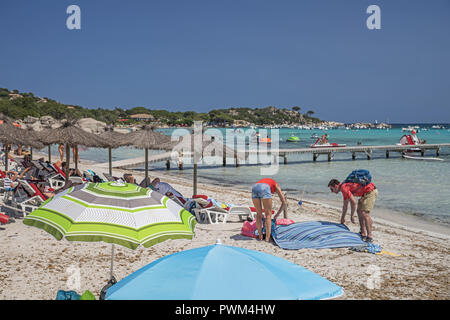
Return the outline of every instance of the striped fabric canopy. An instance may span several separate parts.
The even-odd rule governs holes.
[[[45,230],[59,240],[64,237],[70,241],[101,241],[118,244],[135,250],[139,245],[148,247],[168,239],[192,239],[196,222],[195,217],[169,198],[155,191],[132,184],[112,182],[105,183],[91,183],[75,186],[60,193],[48,200],[39,208],[24,218],[24,224],[37,227]]]

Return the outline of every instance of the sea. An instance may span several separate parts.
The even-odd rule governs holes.
[[[399,152],[391,152],[387,160],[385,151],[374,151],[370,161],[364,153],[357,153],[355,161],[349,152],[332,154],[332,161],[328,161],[327,155],[320,155],[316,162],[312,162],[312,154],[288,154],[286,166],[281,158],[274,172],[267,173],[270,164],[245,164],[241,161],[239,167],[235,167],[233,158],[227,158],[227,166],[222,166],[222,159],[216,159],[216,165],[209,159],[200,160],[198,167],[198,180],[202,182],[235,186],[250,190],[253,184],[262,178],[269,177],[275,179],[288,195],[300,200],[305,199],[331,201],[341,200],[341,196],[331,193],[327,186],[330,179],[344,180],[351,171],[358,169],[368,169],[379,192],[376,206],[395,212],[399,212],[450,227],[450,147],[441,148],[439,158],[444,161],[431,161],[403,159]],[[416,126],[417,136],[428,144],[450,143],[450,124],[440,124],[440,128],[433,128],[433,124],[393,124],[391,129],[347,129],[343,128],[329,129],[295,129],[291,128],[271,129],[253,129],[263,134],[267,131],[267,136],[272,138],[272,146],[278,144],[279,149],[298,148],[306,148],[317,140],[316,136],[326,133],[330,142],[355,146],[396,145],[403,135],[410,133],[402,129],[411,126]],[[205,134],[223,135],[228,145],[236,141],[236,136],[250,128],[229,129],[218,128],[205,130]],[[101,162],[108,162],[107,153],[104,149],[89,148],[91,149],[80,148],[80,158]],[[144,156],[144,151],[127,146],[113,150],[113,161]],[[188,161],[184,161],[184,169],[179,171],[175,162],[168,174],[189,179],[193,177],[193,165]],[[158,172],[166,171],[165,163],[151,163],[150,168],[150,177],[158,176]],[[182,135],[182,129],[158,129],[166,134]],[[436,157],[436,150],[425,151],[425,157]],[[285,141],[292,136],[300,137],[300,141],[294,143]],[[243,142],[239,147],[243,147],[248,144]],[[57,154],[56,147],[51,152]],[[151,154],[160,152],[151,150]],[[420,153],[413,155],[420,157]]]

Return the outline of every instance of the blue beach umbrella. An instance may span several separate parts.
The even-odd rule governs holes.
[[[179,252],[159,259],[149,264],[123,279],[108,289],[106,300],[297,300],[313,300],[334,298],[343,294],[342,288],[322,277],[306,269],[279,257],[256,251],[219,244]]]

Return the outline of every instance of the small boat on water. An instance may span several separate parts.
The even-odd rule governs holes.
[[[270,138],[260,138],[259,141],[259,143],[265,143],[270,144],[272,142]]]
[[[288,138],[287,138],[286,142],[299,142],[300,140],[300,138],[296,136],[292,136]]]
[[[441,158],[429,157],[417,157],[405,155],[402,155],[402,158],[407,159],[414,160],[431,161],[443,161],[445,160]]]
[[[346,144],[329,143],[325,143],[327,144],[312,144],[311,143],[310,148],[322,148],[339,147],[346,147]]]

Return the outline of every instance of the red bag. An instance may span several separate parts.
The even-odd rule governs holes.
[[[9,216],[8,216],[4,214],[0,213],[0,224],[7,224],[9,220]]]
[[[295,223],[293,220],[289,219],[284,219],[284,218],[282,219],[277,219],[276,221],[276,225],[289,225]]]
[[[244,236],[255,238],[258,238],[258,236],[256,236],[255,232],[257,229],[256,224],[256,220],[254,220],[250,222],[249,221],[245,221],[241,230],[241,234]]]

